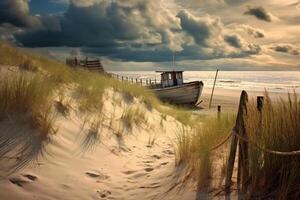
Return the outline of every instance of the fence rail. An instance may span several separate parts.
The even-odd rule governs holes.
[[[245,128],[245,116],[247,116],[247,111],[248,95],[246,91],[242,91],[240,99],[239,107],[235,125],[233,129],[227,137],[221,142],[217,145],[210,149],[212,151],[216,150],[224,144],[231,138],[231,142],[228,160],[227,165],[225,181],[225,189],[229,193],[232,182],[232,178],[237,148],[239,152],[238,155],[237,184],[239,193],[242,195],[247,193],[248,186],[250,185],[249,180],[250,180],[249,169],[248,157],[249,149],[248,151],[249,146],[253,147],[258,149],[264,153],[268,153],[273,155],[282,156],[300,156],[300,150],[298,150],[287,152],[280,151],[269,149],[265,147],[262,147],[253,141],[248,139]],[[257,98],[257,108],[260,113],[263,107],[263,97],[259,96]]]
[[[114,78],[123,82],[126,82],[139,85],[142,86],[146,86],[152,88],[160,87],[161,85],[161,81],[156,79],[142,78],[140,78],[125,76],[122,75],[111,73],[108,74],[113,78]]]
[[[105,73],[104,68],[102,65],[100,60],[99,59],[95,60],[90,60],[87,58],[83,60],[80,60],[75,57],[76,58],[70,58],[66,59],[66,64],[72,67],[78,67],[92,71],[96,71],[101,73]]]

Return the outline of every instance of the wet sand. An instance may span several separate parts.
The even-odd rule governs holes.
[[[236,111],[238,108],[239,100],[242,90],[235,90],[219,88],[215,88],[215,89],[211,106],[211,110],[217,110],[217,105],[221,105],[223,111]],[[202,95],[203,102],[201,105],[203,109],[204,112],[208,112],[210,99],[212,90],[212,88],[204,88]],[[268,92],[268,94],[273,101],[277,101],[281,98],[286,99],[287,97],[287,93],[282,93]],[[256,97],[259,96],[264,96],[265,92],[263,91],[260,92],[256,91],[247,91],[249,97],[249,101],[253,100],[256,101]]]

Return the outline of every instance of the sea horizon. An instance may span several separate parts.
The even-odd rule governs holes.
[[[242,89],[252,91],[265,91],[283,93],[289,92],[292,93],[295,91],[296,93],[300,93],[300,71],[219,71],[216,84],[216,88],[219,88],[235,90],[240,90]],[[204,82],[205,87],[212,87],[214,82],[216,71],[185,71],[183,75],[184,81],[187,82],[199,80]],[[108,71],[111,73],[117,74],[126,77],[136,79],[145,79],[160,80],[160,74],[154,71]]]

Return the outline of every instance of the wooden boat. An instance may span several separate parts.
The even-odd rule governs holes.
[[[161,74],[161,83],[154,86],[152,88],[156,94],[161,100],[166,101],[177,104],[187,104],[195,106],[197,106],[201,103],[201,99],[200,99],[204,85],[202,81],[196,81],[185,83],[183,81],[183,71],[159,71]]]

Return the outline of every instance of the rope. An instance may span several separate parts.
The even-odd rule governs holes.
[[[210,149],[209,150],[209,151],[213,151],[217,149],[221,146],[227,142],[232,135],[232,130],[225,139],[221,142]]]
[[[283,152],[279,151],[271,150],[267,148],[262,147],[255,143],[256,142],[251,141],[244,137],[238,134],[234,131],[233,130],[233,135],[237,137],[238,139],[243,140],[243,141],[248,143],[265,152],[268,153],[277,155],[286,156],[300,155],[300,150],[293,151],[287,152]]]
[[[266,148],[260,146],[254,142],[238,134],[234,131],[233,131],[228,134],[228,135],[224,140],[210,149],[209,150],[209,151],[213,151],[217,149],[228,141],[231,136],[234,136],[243,141],[248,143],[248,144],[252,145],[258,149],[263,151],[267,153],[278,155],[285,156],[289,156],[300,155],[300,150],[293,151],[287,152],[277,151]]]

